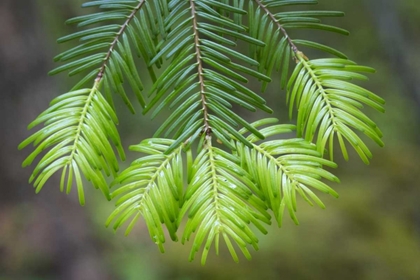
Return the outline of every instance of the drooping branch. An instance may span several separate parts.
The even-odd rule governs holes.
[[[77,144],[81,135],[82,128],[86,118],[87,114],[97,90],[99,90],[100,83],[104,75],[107,65],[116,46],[121,36],[125,31],[128,26],[135,15],[141,8],[145,2],[145,0],[142,0],[133,10],[119,30],[110,46],[103,63],[95,80],[94,86],[93,86],[86,103],[81,114],[77,130],[76,136],[74,140],[71,154],[68,161],[70,164],[73,160],[77,149]]]
[[[323,102],[324,102],[330,116],[329,119],[334,129],[334,133],[338,131],[338,126],[337,122],[336,115],[329,99],[325,88],[322,84],[322,82],[312,69],[310,64],[308,63],[307,58],[300,53],[298,53],[296,58],[298,62],[302,63],[303,67],[307,72],[309,74],[311,79],[313,80],[314,84],[318,90],[317,92],[319,93],[322,98]]]

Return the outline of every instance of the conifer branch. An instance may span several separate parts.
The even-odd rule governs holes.
[[[273,13],[259,0],[254,0],[257,4],[267,15],[276,25],[277,27],[283,34],[287,40],[289,45],[294,53],[300,52],[299,51],[297,47],[292,40],[285,29],[279,22],[275,17]]]
[[[347,30],[321,23],[320,18],[343,16],[341,11],[282,11],[274,13],[271,9],[289,5],[316,4],[317,0],[254,0],[246,1],[182,0],[94,0],[85,3],[82,7],[96,7],[102,11],[76,17],[67,21],[84,29],[58,39],[58,43],[79,40],[80,44],[56,56],[63,64],[49,73],[53,74],[68,71],[70,76],[90,71],[71,91],[54,99],[48,108],[30,124],[29,129],[44,123],[42,128],[20,144],[19,149],[33,143],[35,150],[23,161],[23,166],[29,165],[43,153],[30,178],[38,193],[52,175],[61,170],[60,190],[69,193],[75,182],[81,205],[85,203],[83,178],[102,191],[107,199],[117,198],[116,207],[106,222],[116,230],[131,219],[125,234],[130,232],[138,219],[142,216],[152,238],[163,253],[166,227],[172,240],[177,242],[180,223],[187,217],[181,243],[192,240],[191,261],[200,250],[203,265],[213,244],[218,255],[221,236],[234,260],[238,261],[237,248],[250,260],[249,245],[258,250],[258,238],[253,229],[267,234],[264,224],[270,224],[273,215],[281,227],[285,209],[297,225],[297,197],[301,197],[311,205],[325,206],[313,190],[337,197],[337,193],[326,182],[339,182],[338,178],[324,168],[337,166],[333,161],[333,144],[337,139],[345,159],[348,158],[345,139],[367,164],[373,155],[356,132],[362,132],[382,147],[382,133],[373,121],[361,111],[365,104],[383,113],[384,99],[350,81],[367,79],[361,72],[375,72],[372,68],[358,65],[332,47],[307,40],[293,40],[288,33],[295,29],[316,29],[347,35]],[[152,120],[165,108],[174,109],[151,138],[129,148],[147,155],[137,159],[127,169],[120,172],[117,155],[124,161],[125,155],[117,129],[118,118],[113,107],[113,94],[118,93],[133,113],[134,109],[126,93],[128,83],[146,114],[152,110]],[[272,113],[264,98],[247,86],[250,77],[262,81],[262,91],[267,88],[273,70],[281,71],[280,85],[287,90],[290,118],[296,106],[297,125],[279,125],[277,119],[271,118],[250,123],[234,110],[237,105],[253,112],[259,110]],[[297,47],[310,47],[339,57],[309,60]],[[135,54],[145,62],[153,84],[150,89],[144,86],[135,59]],[[251,54],[245,55],[235,47],[241,43],[247,43]],[[286,139],[278,135],[296,131],[298,138]],[[213,136],[231,152],[216,147],[212,142]],[[291,75],[289,69],[293,57],[297,64]],[[143,89],[148,89],[148,103],[143,95]],[[106,180],[111,176],[115,178],[110,187]],[[157,76],[154,69],[163,67],[163,71]],[[323,158],[327,151],[331,160]],[[241,20],[248,13],[248,21]]]
[[[190,0],[191,13],[193,22],[193,30],[194,36],[195,52],[197,60],[197,70],[200,87],[200,91],[202,106],[204,117],[204,124],[203,133],[207,135],[211,135],[211,128],[209,122],[208,112],[208,108],[205,93],[205,85],[203,73],[203,62],[201,57],[200,42],[198,27],[197,21],[196,6],[194,0]]]
[[[322,85],[322,83],[318,77],[317,77],[309,64],[307,63],[308,59],[302,54],[297,54],[296,58],[298,62],[302,63],[303,67],[310,76],[314,83],[318,91],[322,97],[323,102],[324,102],[328,112],[329,116],[329,120],[331,123],[335,133],[339,132],[338,131],[338,126],[334,110],[329,99],[325,90],[326,90]],[[298,133],[300,134],[300,130]]]
[[[109,49],[106,55],[103,63],[95,80],[95,81],[99,82],[101,81],[106,69],[106,65],[107,65],[111,57],[112,53],[117,45],[118,42],[121,36],[126,30],[130,23],[133,19],[135,15],[142,7],[145,4],[146,0],[141,0],[137,6],[136,6],[128,17],[127,19],[121,27],[121,28],[117,33],[115,37],[115,38],[111,44]]]

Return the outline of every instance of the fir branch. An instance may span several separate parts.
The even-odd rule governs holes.
[[[106,55],[103,63],[95,80],[94,81],[99,83],[102,79],[105,72],[106,67],[110,59],[112,54],[116,47],[118,42],[119,42],[121,36],[126,30],[129,25],[135,16],[135,15],[142,7],[145,4],[146,0],[140,0],[139,3],[133,10],[118,32],[117,33],[113,42],[112,42]]]
[[[297,197],[301,197],[311,205],[325,206],[313,189],[338,197],[327,182],[339,182],[338,178],[325,168],[338,166],[333,162],[333,146],[336,138],[346,160],[348,156],[345,140],[352,145],[365,163],[373,155],[355,131],[361,132],[382,146],[382,133],[373,121],[361,111],[365,104],[383,113],[383,98],[349,81],[368,79],[360,72],[375,72],[372,68],[357,65],[339,51],[329,46],[306,40],[291,39],[289,32],[294,29],[316,29],[347,35],[347,30],[321,23],[319,18],[343,16],[339,11],[281,11],[275,14],[271,9],[288,5],[315,4],[317,0],[252,0],[248,2],[248,26],[243,24],[245,1],[183,0],[160,1],[132,0],[99,0],[85,3],[82,7],[98,7],[102,12],[80,16],[66,21],[79,27],[94,26],[60,38],[59,43],[79,39],[81,43],[54,58],[65,63],[49,73],[56,74],[65,71],[71,76],[91,70],[71,91],[54,99],[48,108],[30,124],[29,129],[44,123],[42,128],[20,144],[19,149],[33,143],[35,149],[24,161],[23,166],[30,165],[41,153],[45,153],[34,169],[30,179],[38,193],[54,173],[61,171],[60,189],[69,193],[75,181],[81,205],[85,203],[83,177],[102,191],[107,199],[117,198],[116,207],[106,222],[116,230],[130,220],[126,230],[128,235],[140,217],[144,219],[151,238],[163,253],[166,227],[172,240],[177,241],[178,230],[185,216],[187,220],[182,237],[182,243],[193,239],[190,260],[201,250],[203,265],[213,244],[218,255],[221,236],[234,260],[239,261],[235,247],[240,249],[247,259],[251,258],[248,247],[258,248],[258,239],[252,228],[267,234],[263,224],[271,224],[270,208],[280,227],[286,208],[296,225]],[[120,173],[116,153],[124,160],[125,156],[116,126],[119,121],[113,108],[112,93],[118,93],[133,113],[134,109],[126,93],[127,82],[147,114],[153,107],[152,119],[166,107],[174,110],[152,137],[129,148],[147,155],[136,160]],[[250,124],[233,109],[235,104],[252,111],[261,110],[272,114],[264,98],[246,86],[250,76],[263,82],[262,89],[267,88],[273,69],[281,71],[281,86],[287,88],[290,118],[297,107],[297,125],[278,125],[276,119],[263,119]],[[146,104],[143,94],[144,87],[133,53],[144,59],[153,84],[149,92],[150,101]],[[309,60],[297,47],[310,47],[339,57]],[[245,55],[235,48],[241,41],[249,44],[250,56]],[[298,138],[284,139],[279,135],[297,130]],[[111,186],[119,185],[111,194],[107,181],[111,175],[115,178]],[[216,147],[213,142],[217,138],[231,153]],[[297,64],[291,75],[288,70],[293,57]],[[155,68],[165,67],[159,77],[155,73]],[[331,161],[323,158],[325,152],[329,152]],[[84,85],[95,81],[90,89]],[[185,166],[188,179],[184,181]],[[274,140],[263,140],[274,136]]]
[[[147,157],[142,157],[135,161],[114,180],[113,185],[120,184],[122,185],[111,193],[112,198],[119,197],[116,203],[116,209],[111,213],[105,225],[108,226],[114,221],[113,229],[118,230],[127,220],[132,219],[126,230],[125,235],[129,234],[139,217],[143,216],[148,227],[151,238],[158,246],[161,252],[164,252],[164,248],[165,238],[161,224],[165,224],[173,241],[178,241],[176,233],[178,228],[178,223],[177,216],[183,201],[183,162],[181,153],[183,146],[180,146],[171,153],[166,156],[163,152],[167,150],[169,146],[173,144],[174,140],[156,139],[146,139],[139,144],[129,147],[133,151],[147,153]]]
[[[283,33],[284,37],[286,38],[289,45],[293,52],[296,53],[299,51],[297,47],[289,36],[286,30],[285,29],[279,22],[275,17],[273,13],[259,0],[254,0],[257,4],[268,16],[275,24],[279,30]]]
[[[196,232],[189,259],[193,260],[196,253],[204,246],[201,261],[204,266],[213,241],[215,245],[216,255],[219,251],[219,240],[222,235],[234,260],[238,263],[238,257],[231,240],[234,241],[247,259],[251,258],[246,244],[252,245],[257,251],[258,247],[258,239],[247,224],[252,224],[262,233],[267,234],[266,230],[261,223],[270,224],[269,215],[266,211],[266,207],[263,201],[254,194],[257,189],[248,172],[241,168],[239,159],[213,146],[211,136],[205,136],[205,144],[188,170],[190,174],[187,189],[185,193],[185,202],[179,215],[179,222],[188,213],[188,219],[182,239],[183,243],[191,238],[192,233]]]
[[[252,148],[247,147],[239,142],[235,142],[236,151],[241,163],[242,167],[247,170],[260,189],[259,197],[266,202],[267,206],[272,210],[279,226],[282,227],[283,215],[284,210],[287,209],[292,220],[297,224],[299,224],[296,214],[297,208],[297,202],[296,195],[298,194],[313,207],[313,201],[322,208],[326,207],[319,198],[312,192],[310,187],[338,198],[338,194],[330,187],[321,181],[321,179],[326,179],[333,182],[340,182],[338,178],[323,168],[328,167],[336,168],[337,164],[322,158],[322,153],[318,152],[315,145],[301,138],[291,139],[277,139],[269,141],[262,141],[253,135],[246,137],[253,144]],[[282,134],[292,132],[296,127],[292,125],[278,125],[276,119],[263,119],[253,123],[265,137],[275,136],[277,137]],[[239,131],[243,134],[247,133],[246,128]],[[259,128],[262,126],[268,126],[264,128]]]
[[[374,122],[361,111],[363,103],[383,113],[384,100],[370,91],[349,82],[349,80],[356,79],[366,80],[367,78],[357,72],[373,72],[371,68],[357,65],[351,61],[343,59],[328,59],[308,60],[298,53],[296,58],[300,61],[289,82],[288,89],[288,97],[290,114],[292,114],[294,104],[298,109],[297,131],[299,136],[304,136],[308,141],[312,141],[317,131],[318,135],[316,141],[319,152],[323,153],[328,150],[331,160],[333,159],[333,142],[336,135],[345,160],[349,158],[346,146],[343,139],[347,140],[365,163],[369,164],[372,154],[367,146],[351,128],[358,130],[376,142],[379,146],[383,146],[381,131]]]
[[[290,117],[292,117],[294,103],[298,109],[297,126],[298,137],[305,135],[305,140],[312,141],[315,133],[318,132],[317,146],[320,153],[329,152],[331,160],[333,159],[333,146],[334,136],[337,136],[344,158],[348,160],[348,153],[342,138],[346,138],[366,164],[373,155],[363,142],[349,127],[351,127],[364,133],[381,146],[384,146],[381,140],[382,134],[376,124],[361,112],[362,103],[366,103],[382,112],[383,100],[372,93],[347,82],[348,80],[357,79],[365,80],[368,78],[356,72],[373,72],[372,68],[357,66],[342,53],[328,46],[304,40],[292,40],[286,29],[304,28],[317,29],[348,35],[347,31],[333,26],[322,24],[315,17],[343,16],[341,12],[319,11],[303,11],[272,13],[269,8],[291,4],[303,4],[307,1],[286,2],[282,1],[271,1],[255,0],[258,9],[262,10],[271,22],[266,30],[261,26],[256,27],[257,23],[265,21],[258,14],[253,12],[253,5],[249,6],[252,12],[250,16],[251,25],[250,32],[253,36],[267,42],[268,50],[266,48],[254,49],[254,55],[266,65],[259,68],[260,72],[270,74],[276,63],[282,71],[281,78],[281,84],[283,88],[287,87],[287,100],[290,104]],[[296,46],[296,42],[336,55],[340,59],[310,60]],[[297,64],[293,73],[289,78],[290,49]],[[268,43],[278,37],[278,30],[284,35],[278,47],[274,42]],[[369,98],[361,100],[358,94],[365,95]],[[269,55],[273,56],[270,63]],[[264,83],[263,89],[268,85]],[[275,25],[277,30],[272,30]],[[329,141],[328,149],[325,148]],[[279,23],[283,20],[284,24]]]
[[[194,36],[195,52],[197,59],[197,70],[200,88],[201,100],[202,104],[202,108],[204,116],[204,124],[203,133],[209,136],[211,135],[211,128],[209,124],[208,110],[206,98],[205,94],[206,90],[205,89],[205,85],[203,73],[203,62],[201,58],[200,42],[199,35],[197,20],[196,8],[194,0],[190,0],[191,13],[193,22],[193,32]]]

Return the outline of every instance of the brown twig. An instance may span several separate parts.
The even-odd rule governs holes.
[[[208,110],[205,93],[205,89],[203,71],[203,67],[201,55],[199,36],[197,21],[196,8],[194,0],[190,0],[191,12],[193,20],[193,28],[195,44],[195,51],[197,59],[198,74],[200,86],[200,90],[202,105],[204,116],[204,125],[203,132],[207,135],[211,135],[211,128],[209,122],[208,114]]]
[[[134,9],[120,29],[116,35],[115,39],[114,40],[111,44],[103,63],[95,80],[95,82],[100,82],[103,77],[106,67],[117,44],[121,36],[127,28],[131,21],[134,17],[137,12],[141,9],[146,0],[143,0],[139,2],[139,3]]]
[[[280,31],[282,32],[286,39],[287,39],[288,43],[295,54],[299,52],[299,50],[292,40],[289,36],[287,32],[284,28],[278,21],[275,17],[274,14],[269,11],[266,6],[264,6],[262,2],[259,0],[255,0],[255,1],[258,5],[269,17],[277,26]]]

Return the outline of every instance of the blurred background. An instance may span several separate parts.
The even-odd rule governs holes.
[[[113,207],[112,202],[106,202],[98,192],[88,190],[86,206],[80,208],[75,192],[68,196],[59,193],[57,176],[50,181],[37,196],[27,181],[31,172],[31,168],[21,169],[21,163],[31,150],[17,151],[18,143],[31,134],[25,128],[39,113],[46,109],[50,100],[71,88],[75,81],[64,76],[48,77],[46,73],[55,66],[52,60],[53,56],[69,47],[55,44],[57,38],[74,31],[73,27],[66,26],[63,20],[83,13],[80,0],[34,0],[30,1],[0,0],[0,185],[0,279],[267,279],[420,279],[420,128],[420,35],[420,6],[418,0],[320,0],[319,9],[341,10],[346,12],[346,18],[326,20],[351,31],[351,36],[347,38],[315,31],[297,34],[302,38],[312,38],[343,51],[358,63],[375,67],[378,72],[364,85],[387,100],[387,113],[383,115],[366,110],[384,131],[385,148],[378,148],[371,142],[374,158],[368,168],[353,154],[349,163],[337,157],[340,168],[335,172],[343,183],[332,186],[341,194],[339,199],[322,196],[328,209],[311,208],[301,201],[298,213],[301,225],[297,227],[288,220],[281,230],[272,225],[268,235],[260,237],[260,251],[252,253],[253,260],[234,263],[224,250],[219,258],[211,254],[205,267],[200,266],[199,261],[187,262],[190,244],[168,243],[165,254],[161,254],[149,237],[144,224],[139,221],[129,238],[104,227],[104,222]],[[119,128],[126,147],[152,135],[159,123],[151,122],[148,117],[128,114],[121,102],[117,101],[121,124]],[[265,95],[282,122],[288,122],[284,102],[285,93],[279,90],[278,82],[274,81]],[[263,115],[248,115],[248,120],[256,120]],[[125,166],[138,155],[130,153]],[[308,52],[307,56],[314,57],[320,54]],[[258,83],[253,86],[258,91]]]

